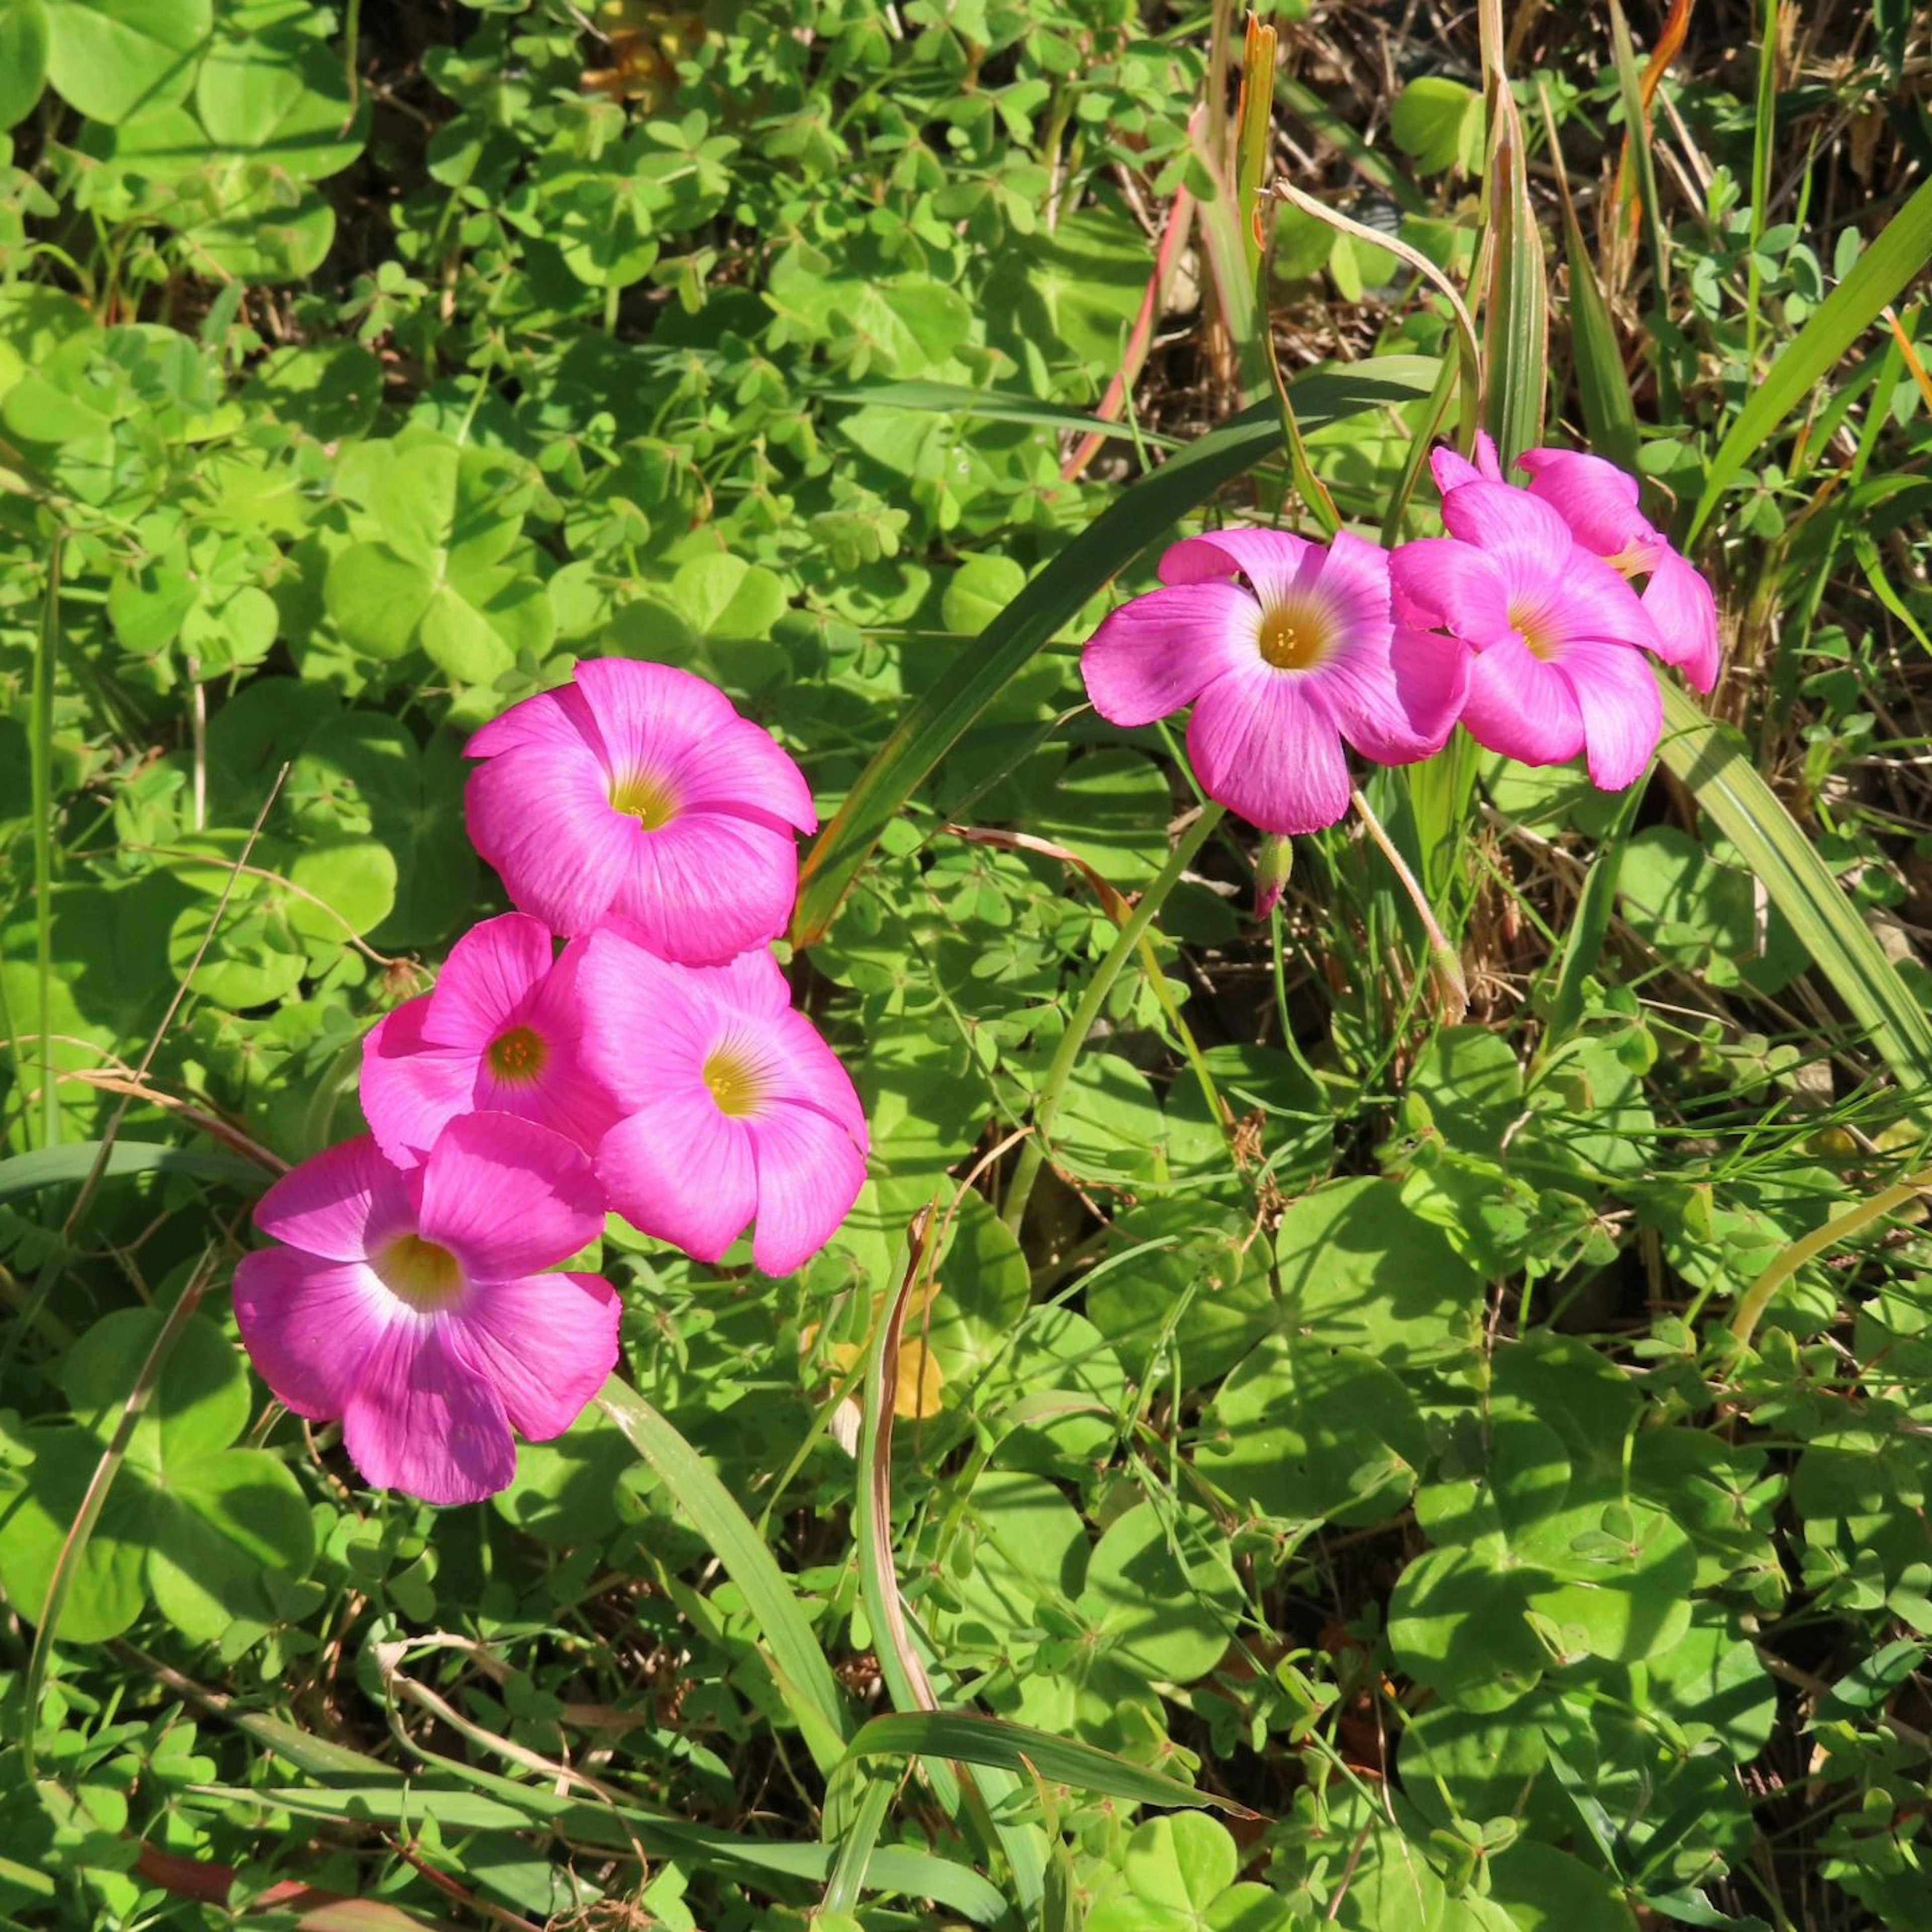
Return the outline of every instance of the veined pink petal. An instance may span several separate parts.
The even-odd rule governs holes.
[[[796,895],[798,857],[793,836],[736,813],[686,812],[656,831],[638,832],[627,864],[618,874],[610,913],[636,923],[661,956],[695,965],[721,962],[767,943],[784,929]]]
[[[1397,622],[1416,629],[1446,628],[1468,641],[1483,644],[1510,632],[1507,583],[1496,562],[1471,544],[1451,538],[1421,538],[1401,545],[1390,558],[1393,606]]]
[[[472,771],[466,787],[466,816],[478,852],[501,874],[513,900],[560,932],[570,934],[592,927],[607,913],[644,830],[637,820],[612,808],[608,781],[596,755],[578,739],[568,746],[517,745]]]
[[[1439,491],[1446,496],[1449,490],[1466,482],[1485,480],[1499,483],[1504,481],[1496,446],[1486,431],[1478,430],[1474,441],[1475,459],[1472,463],[1448,445],[1441,445],[1431,454],[1430,468]]]
[[[670,1242],[699,1261],[718,1261],[750,1222],[758,1207],[758,1178],[747,1122],[722,1114],[700,1079],[680,1090],[656,1094],[607,1136],[599,1150],[596,1170],[616,1210],[644,1234]]]
[[[747,719],[736,717],[728,726],[710,728],[706,736],[682,752],[676,769],[676,784],[684,810],[727,812],[760,814],[772,825],[811,832],[817,830],[818,819],[809,788],[796,764],[764,728]]]
[[[1315,598],[1346,639],[1385,638],[1392,620],[1392,588],[1388,550],[1346,531],[1339,531],[1325,550],[1315,551],[1313,563],[1304,571],[1302,588]]]
[[[1583,722],[1588,769],[1593,783],[1606,790],[1622,790],[1642,773],[1656,748],[1663,725],[1661,699],[1652,665],[1642,656],[1622,646],[1584,640],[1565,647],[1558,668],[1574,691]]]
[[[728,697],[709,681],[673,666],[637,660],[606,658],[580,661],[574,673],[574,683],[595,723],[613,777],[636,771],[654,772],[668,771],[684,748],[742,721]]]
[[[1709,692],[1715,685],[1721,664],[1721,644],[1714,595],[1704,574],[1667,547],[1657,559],[1640,602],[1652,619],[1664,646],[1659,654],[1683,670],[1687,681],[1701,692]]]
[[[1541,448],[1526,452],[1517,459],[1517,466],[1530,475],[1529,494],[1558,512],[1581,547],[1600,559],[1615,560],[1630,556],[1630,568],[1648,568],[1650,552],[1662,540],[1639,509],[1640,490],[1636,478],[1604,459],[1582,452]]]
[[[1188,751],[1204,790],[1262,830],[1294,834],[1306,833],[1337,821],[1348,810],[1352,788],[1339,729],[1319,694],[1315,674],[1278,672],[1256,657],[1252,668],[1225,676],[1210,685],[1196,702],[1188,731]]]
[[[719,1007],[715,985],[730,988],[736,967],[698,969],[672,964],[648,949],[634,926],[614,921],[588,936],[578,976],[584,1022],[580,1049],[586,1066],[610,1089],[624,1112],[632,1111],[668,1088],[689,1087],[701,1079],[701,1068],[718,1028]],[[768,962],[757,976],[778,974],[769,952],[752,956]]]
[[[435,1318],[394,1322],[364,1361],[358,1386],[344,1411],[344,1444],[358,1471],[372,1486],[397,1488],[436,1504],[478,1502],[507,1486],[515,1474],[516,1454],[504,1405],[493,1385],[450,1348],[446,1321]]]
[[[1229,580],[1238,572],[1246,576],[1262,606],[1280,602],[1298,586],[1311,559],[1320,556],[1319,548],[1292,533],[1273,530],[1236,527],[1189,538],[1169,548],[1162,559],[1158,572],[1164,585],[1176,586]]]
[[[866,1160],[848,1130],[819,1110],[781,1100],[751,1123],[751,1138],[755,1160],[758,1202],[753,1246],[754,1264],[766,1275],[780,1276],[793,1273],[828,1241],[850,1209],[866,1180]]]
[[[604,1204],[589,1162],[582,1151],[563,1136],[524,1120],[500,1113],[475,1113],[454,1119],[446,1127],[419,1170],[421,1194],[416,1229],[423,1239],[453,1252],[471,1283],[508,1280],[544,1270],[578,1251],[602,1232]]]
[[[412,1204],[403,1174],[382,1156],[373,1136],[360,1136],[328,1148],[297,1167],[271,1186],[256,1207],[255,1226],[273,1239],[330,1260],[362,1261],[386,1237],[406,1229],[412,1218]]]
[[[601,1388],[617,1361],[620,1304],[608,1282],[598,1275],[552,1271],[486,1285],[476,1291],[448,1324],[452,1345],[496,1390],[514,1428],[530,1441],[548,1441],[567,1430]]]
[[[1609,563],[1574,545],[1562,572],[1545,574],[1508,561],[1502,566],[1510,590],[1510,609],[1514,626],[1559,656],[1571,638],[1590,638],[1618,643],[1662,654],[1664,646],[1652,619],[1629,584]]]
[[[546,922],[524,914],[512,912],[474,926],[455,943],[429,997],[430,1006],[422,1027],[422,1038],[430,1044],[482,1051],[550,973],[555,956],[550,930]]]
[[[1412,763],[1439,751],[1454,728],[1466,692],[1470,650],[1458,639],[1405,628],[1395,632],[1384,650],[1360,650],[1323,667],[1318,674],[1324,700],[1348,742],[1365,756],[1388,766]]]
[[[342,1416],[362,1376],[364,1364],[387,1327],[394,1300],[364,1263],[331,1261],[290,1246],[278,1246],[244,1255],[236,1269],[232,1294],[238,1324],[249,1354],[276,1397],[295,1412],[316,1420]]]
[[[467,758],[493,757],[516,746],[530,745],[568,752],[586,748],[582,718],[569,700],[574,693],[567,685],[520,701],[474,732],[464,748]]]
[[[1442,514],[1450,536],[1481,549],[1504,566],[1546,577],[1558,574],[1565,568],[1576,546],[1568,525],[1557,512],[1526,491],[1502,483],[1481,480],[1457,485],[1444,496]]]
[[[361,1107],[385,1156],[400,1168],[416,1166],[448,1121],[474,1107],[478,1061],[475,1050],[430,1046],[423,1036],[432,995],[424,994],[405,1004],[380,1021],[364,1038],[360,1085]]]
[[[1567,763],[1585,749],[1585,725],[1575,694],[1555,664],[1540,660],[1518,639],[1512,638],[1487,646],[1476,656],[1468,669],[1468,688],[1460,718],[1472,735],[1486,748],[1536,766]]]
[[[840,1126],[863,1157],[869,1147],[868,1130],[862,1102],[844,1065],[805,1015],[789,1010],[771,1020],[771,1055],[778,1069],[773,1090],[786,1102],[815,1110]]]
[[[1200,581],[1174,585],[1132,598],[1111,612],[1082,651],[1082,670],[1089,696],[1099,714],[1115,724],[1131,728],[1150,724],[1193,701],[1208,683],[1241,660],[1258,660],[1261,608],[1253,595],[1230,582]]]
[[[791,992],[783,970],[769,947],[748,950],[718,964],[692,969],[700,983],[715,998],[738,1012],[769,1017],[790,1012]]]

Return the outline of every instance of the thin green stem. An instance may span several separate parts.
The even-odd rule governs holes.
[[[31,700],[30,778],[33,824],[38,1029],[40,1048],[40,1093],[42,1146],[52,1147],[59,1138],[57,1085],[53,1064],[53,987],[52,910],[53,851],[52,752],[62,550],[64,532],[57,534],[50,552],[43,608],[34,653]]]
[[[1021,1150],[1003,1216],[1008,1228],[1018,1233],[1044,1156],[1044,1144],[1049,1136],[1077,1058],[1124,967],[1135,954],[1164,902],[1223,816],[1224,807],[1210,802],[1173,850],[1165,866],[1144,892],[1108,953],[1102,958],[1067,1024],[1042,1082],[1034,1111],[1034,1134]]]
[[[1742,1343],[1749,1343],[1760,1320],[1780,1288],[1806,1264],[1870,1226],[1904,1209],[1932,1188],[1932,1168],[1927,1168],[1852,1205],[1784,1250],[1738,1300],[1729,1324],[1732,1334]]]

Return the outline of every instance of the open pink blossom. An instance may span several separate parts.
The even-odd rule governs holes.
[[[345,1448],[365,1480],[442,1504],[478,1501],[506,1487],[516,1471],[512,1427],[530,1440],[548,1440],[569,1427],[616,1362],[619,1301],[600,1276],[550,1271],[602,1231],[602,1195],[582,1151],[543,1127],[502,1114],[476,1113],[452,1121],[417,1168],[398,1168],[368,1136],[328,1148],[277,1182],[256,1208],[256,1224],[280,1245],[248,1254],[236,1268],[233,1298],[244,1342],[270,1388],[292,1411],[314,1420],[342,1418]]]
[[[768,941],[784,927],[796,892],[796,831],[816,829],[811,792],[796,765],[763,728],[740,716],[722,692],[700,677],[666,665],[609,658],[579,663],[571,683],[518,704],[472,736],[466,754],[483,761],[470,777],[466,800],[469,829],[478,852],[501,874],[514,903],[566,936],[587,931],[609,915],[633,920],[661,956],[689,963],[716,963]]]
[[[1623,790],[1648,763],[1664,728],[1664,706],[1646,652],[1656,650],[1656,628],[1618,572],[1576,544],[1559,514],[1530,493],[1482,478],[1453,486],[1443,498],[1443,519],[1452,535],[1405,543],[1389,560],[1397,614],[1418,630],[1442,630],[1474,648],[1462,718],[1478,742],[1528,765],[1561,765],[1586,753],[1592,781],[1610,793]]]
[[[374,1027],[364,1041],[360,1090],[363,1112],[386,1156],[399,1165],[416,1166],[450,1120],[474,1111],[492,1111],[525,1118],[562,1134],[591,1156],[619,1112],[607,1088],[582,1066],[577,1049],[582,1019],[574,983],[580,941],[557,958],[548,926],[529,915],[512,913],[478,924],[456,943],[433,991],[400,1006]]]
[[[1390,562],[1397,613],[1408,626],[1444,631],[1475,649],[1461,721],[1482,745],[1534,766],[1561,764],[1586,754],[1592,780],[1604,790],[1623,789],[1644,770],[1661,734],[1661,700],[1648,653],[1658,648],[1654,625],[1628,585],[1609,565],[1577,544],[1562,515],[1533,494],[1482,478],[1455,483],[1445,492],[1443,514],[1449,537],[1417,540],[1396,550]]]
[[[749,952],[724,966],[684,968],[655,958],[636,931],[614,923],[590,938],[580,971],[586,1005],[585,1061],[614,1088],[628,1116],[604,1137],[596,1165],[613,1207],[643,1232],[674,1244],[699,1261],[717,1261],[754,1221],[753,1261],[767,1275],[791,1273],[826,1244],[850,1208],[865,1181],[868,1140],[862,1107],[843,1066],[803,1016],[790,1009],[784,977],[770,952]]]
[[[1453,728],[1465,688],[1467,653],[1438,639],[1393,626],[1388,556],[1378,547],[1344,532],[1325,548],[1288,533],[1249,528],[1190,538],[1168,550],[1159,568],[1164,587],[1131,600],[1110,614],[1084,650],[1082,673],[1096,710],[1116,724],[1142,726],[1192,704],[1187,748],[1203,789],[1260,830],[1303,834],[1336,821],[1348,811],[1352,788],[1343,740],[1371,759],[1388,765],[1414,762],[1438,750]]]
[[[1516,464],[1529,475],[1528,492],[1558,512],[1580,548],[1606,562],[1625,578],[1648,577],[1640,599],[1656,627],[1658,655],[1682,670],[1688,682],[1702,692],[1713,689],[1721,663],[1721,643],[1714,596],[1707,580],[1641,514],[1638,480],[1606,460],[1586,452],[1543,448],[1526,452]],[[1496,446],[1486,434],[1478,433],[1473,463],[1448,447],[1438,448],[1430,458],[1432,472],[1443,494],[1466,481],[1504,481]]]

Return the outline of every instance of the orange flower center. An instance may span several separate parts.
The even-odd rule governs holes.
[[[703,1077],[721,1112],[734,1118],[748,1118],[760,1112],[766,1096],[766,1080],[753,1056],[742,1047],[728,1044],[713,1051],[704,1065]]]
[[[1325,614],[1308,602],[1298,600],[1265,608],[1262,614],[1258,646],[1262,659],[1274,668],[1303,672],[1318,668],[1332,652],[1332,627]]]
[[[647,832],[661,829],[676,816],[680,802],[669,783],[646,773],[632,772],[614,780],[608,796],[613,809],[637,819]]]

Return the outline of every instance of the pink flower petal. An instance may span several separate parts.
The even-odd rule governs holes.
[[[1687,681],[1700,692],[1708,692],[1714,687],[1721,665],[1721,643],[1714,594],[1704,574],[1667,547],[1658,557],[1640,600],[1664,644],[1659,655],[1682,669]]]
[[[421,1193],[416,1228],[422,1239],[452,1250],[472,1283],[505,1280],[548,1269],[584,1247],[603,1230],[604,1204],[589,1162],[582,1151],[561,1136],[522,1119],[499,1113],[475,1113],[458,1118],[447,1125],[419,1170]]]
[[[568,752],[586,748],[587,742],[580,706],[571,701],[577,696],[572,687],[568,685],[520,701],[474,733],[464,747],[466,757],[490,758],[517,746],[534,746]]]
[[[499,872],[512,900],[559,932],[570,934],[588,929],[604,915],[644,834],[640,823],[610,806],[608,780],[596,754],[579,740],[568,746],[516,745],[472,772],[466,788],[466,815],[472,842],[479,854]]]
[[[1132,728],[1150,724],[1193,701],[1207,684],[1240,661],[1258,661],[1260,608],[1252,594],[1230,583],[1202,581],[1175,585],[1133,598],[1109,614],[1082,652],[1082,671],[1090,698],[1100,716],[1117,724]]]
[[[542,920],[512,912],[474,926],[455,943],[429,997],[431,1006],[421,1030],[424,1040],[430,1044],[482,1052],[549,974],[556,956],[550,928]]]
[[[359,1382],[364,1364],[388,1324],[394,1300],[364,1263],[332,1262],[295,1248],[279,1246],[246,1254],[236,1268],[232,1294],[238,1324],[249,1354],[276,1397],[293,1412],[316,1420],[342,1416]]]
[[[1646,658],[1626,646],[1589,640],[1571,644],[1565,649],[1559,668],[1574,692],[1584,725],[1589,772],[1594,784],[1606,790],[1622,790],[1643,772],[1657,746],[1662,727],[1662,704],[1654,669]]]
[[[1575,544],[1568,524],[1556,511],[1526,491],[1501,483],[1480,481],[1460,484],[1444,496],[1442,514],[1450,536],[1484,550],[1502,563],[1543,576],[1556,575],[1566,567]]]
[[[372,1486],[395,1488],[440,1505],[480,1502],[507,1486],[514,1477],[516,1453],[505,1407],[494,1387],[453,1350],[444,1319],[397,1321],[364,1363],[358,1386],[344,1412],[344,1445],[365,1480]]]
[[[306,1161],[274,1184],[258,1203],[254,1216],[256,1227],[274,1240],[333,1261],[366,1260],[373,1245],[410,1226],[413,1211],[404,1175],[382,1155],[374,1137],[364,1136],[337,1144]]]
[[[1430,468],[1439,491],[1445,496],[1450,489],[1466,482],[1484,480],[1497,482],[1504,482],[1496,446],[1486,431],[1478,430],[1474,441],[1475,459],[1472,463],[1448,445],[1439,446],[1430,455]]]
[[[1647,567],[1648,554],[1661,539],[1640,512],[1638,480],[1605,460],[1582,452],[1543,448],[1526,452],[1517,459],[1517,466],[1530,475],[1529,494],[1558,512],[1580,545],[1598,557],[1612,560],[1634,552],[1630,568]]]
[[[1397,622],[1422,631],[1441,627],[1472,643],[1483,644],[1508,636],[1512,628],[1508,615],[1507,584],[1495,561],[1472,545],[1450,538],[1422,538],[1405,544],[1392,553],[1390,561],[1393,608]]]
[[[1585,729],[1576,695],[1556,664],[1539,659],[1519,639],[1510,638],[1482,650],[1469,666],[1468,692],[1461,715],[1462,724],[1485,747],[1531,765],[1544,766],[1569,762],[1585,748]]]
[[[693,969],[667,962],[644,944],[638,928],[626,922],[614,922],[596,931],[586,941],[578,980],[584,1021],[580,1048],[585,1066],[610,1090],[623,1112],[631,1112],[668,1089],[686,1090],[701,1084],[701,1068],[721,1024],[717,988],[732,989],[738,967]],[[778,970],[769,952],[751,956],[764,960],[770,974]]]
[[[1559,658],[1570,640],[1580,638],[1612,641],[1662,654],[1664,643],[1648,612],[1626,580],[1607,562],[1574,545],[1561,573],[1545,574],[1509,561],[1502,568],[1510,585],[1510,613],[1514,622]]]
[[[454,1346],[496,1390],[514,1427],[530,1441],[548,1441],[568,1429],[603,1385],[616,1363],[621,1308],[616,1294],[604,1279],[594,1274],[548,1272],[487,1285],[475,1292],[449,1323]]]
[[[851,1208],[866,1181],[866,1157],[848,1130],[817,1109],[780,1101],[750,1124],[756,1164],[758,1202],[753,1246],[754,1264],[766,1275],[780,1276],[793,1273],[828,1241]]]
[[[722,1114],[700,1079],[679,1091],[656,1094],[607,1136],[598,1153],[596,1170],[614,1208],[642,1233],[670,1243],[702,1262],[718,1261],[751,1221],[758,1206],[758,1184],[751,1136],[746,1121]]]
[[[1158,572],[1163,584],[1176,586],[1229,580],[1238,572],[1245,576],[1263,606],[1281,602],[1304,580],[1309,563],[1321,554],[1318,547],[1288,532],[1256,528],[1233,528],[1186,539],[1170,548],[1163,556]]]
[[[1360,650],[1322,668],[1319,675],[1324,700],[1348,742],[1365,756],[1388,766],[1411,763],[1439,751],[1455,727],[1466,692],[1470,651],[1460,640],[1406,628],[1396,632],[1384,651]]]
[[[1317,674],[1277,671],[1257,658],[1252,668],[1218,679],[1197,700],[1188,733],[1188,749],[1204,790],[1262,830],[1293,834],[1310,832],[1338,820],[1348,809],[1352,788],[1339,729],[1318,694]]]
[[[791,827],[808,833],[817,830],[818,819],[809,787],[797,764],[764,728],[740,717],[726,727],[710,728],[706,736],[683,749],[677,769],[676,784],[684,811],[734,812],[758,818],[776,828]]]
[[[478,1063],[474,1050],[430,1046],[423,1037],[432,995],[426,994],[408,1002],[381,1020],[364,1039],[360,1085],[362,1108],[385,1156],[399,1167],[417,1166],[448,1122],[474,1107]]]
[[[673,666],[625,658],[604,658],[579,662],[573,680],[599,735],[608,771],[614,777],[634,772],[668,772],[685,749],[740,722],[739,715],[725,694],[707,680]]]
[[[737,1012],[772,1017],[790,1012],[791,998],[790,985],[775,956],[766,947],[743,952],[730,960],[714,965],[692,969],[698,982],[712,997]]]
[[[798,860],[793,836],[734,813],[688,811],[655,832],[641,830],[626,866],[617,875],[610,913],[636,923],[656,952],[671,960],[694,964],[718,962],[766,944],[784,929],[796,896]]]
[[[817,1111],[838,1126],[864,1155],[869,1146],[868,1130],[862,1105],[846,1068],[804,1014],[788,1011],[773,1018],[767,1037],[770,1058],[776,1070],[772,1091],[786,1102]]]

